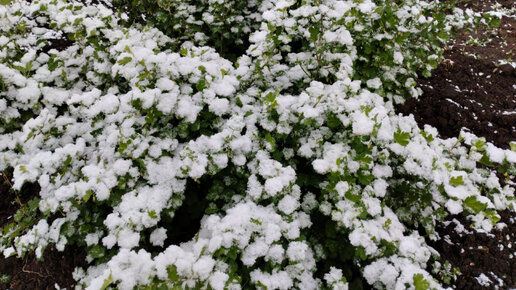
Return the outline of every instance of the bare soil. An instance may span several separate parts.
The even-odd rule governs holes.
[[[511,59],[516,62],[516,18],[504,17],[499,28],[492,30],[479,29],[473,34],[466,32],[458,34],[455,40],[450,43],[444,54],[445,59],[432,73],[432,78],[420,78],[418,84],[423,91],[423,95],[417,99],[409,99],[398,111],[405,114],[412,114],[420,125],[429,124],[437,128],[442,137],[457,137],[462,127],[484,138],[502,148],[509,148],[509,143],[516,140],[516,70],[510,64],[496,65],[501,60]],[[489,42],[484,45],[477,44],[471,45],[476,37],[478,43]]]
[[[423,91],[421,98],[408,100],[398,111],[404,114],[413,114],[419,125],[429,124],[437,128],[442,138],[458,137],[461,129],[475,133],[502,148],[508,149],[510,141],[516,141],[516,69],[509,64],[501,64],[516,61],[516,17],[503,17],[500,26],[494,29],[483,27],[473,31],[465,30],[457,35],[447,46],[444,55],[445,59],[437,68],[428,79],[421,77],[418,81],[418,85]],[[516,287],[516,212],[506,210],[501,213],[501,221],[505,226],[496,227],[490,234],[476,231],[471,228],[471,222],[462,215],[449,216],[444,223],[438,225],[436,230],[441,239],[437,241],[428,241],[441,255],[439,262],[443,265],[447,260],[453,268],[458,267],[461,273],[456,280],[452,280],[450,286],[456,289],[508,289]],[[495,1],[489,0],[474,0],[461,3],[462,8],[470,8],[477,12],[490,11]],[[497,2],[509,10],[516,5],[515,0]],[[478,278],[483,273],[492,283],[480,285]],[[435,275],[437,279],[443,282],[443,277]],[[428,264],[430,269],[433,261]]]
[[[85,259],[86,255],[83,248],[71,247],[67,247],[63,252],[59,252],[53,246],[46,249],[41,260],[38,260],[34,254],[29,254],[22,258],[14,256],[7,258],[0,257],[0,275],[4,275],[9,278],[7,283],[0,283],[0,289],[22,290],[31,289],[56,289],[55,285],[57,284],[62,288],[73,289],[76,283],[72,276],[73,271],[77,267],[86,267]],[[39,195],[40,188],[38,184],[25,183],[19,193],[11,189],[11,172],[7,171],[0,174],[0,194],[3,198],[0,199],[0,230],[7,224],[14,222],[14,214],[26,203]]]

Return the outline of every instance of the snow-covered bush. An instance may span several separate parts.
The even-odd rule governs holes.
[[[471,215],[476,227],[489,231],[499,218],[496,211],[514,207],[514,189],[499,183],[497,172],[509,178],[516,174],[516,152],[498,148],[465,131],[457,138],[442,140],[433,127],[419,128],[412,116],[396,115],[393,105],[421,93],[414,86],[418,71],[426,75],[440,62],[441,48],[454,29],[479,19],[490,21],[496,18],[461,11],[435,1],[339,1],[335,0],[301,1],[183,1],[175,0],[134,2],[127,12],[112,9],[108,3],[90,4],[57,0],[12,1],[0,6],[0,170],[13,169],[14,191],[27,182],[37,182],[42,190],[30,210],[32,218],[6,225],[0,238],[0,248],[5,256],[35,251],[39,257],[49,244],[61,250],[70,245],[86,247],[89,267],[75,272],[79,287],[132,289],[146,284],[150,289],[165,288],[237,289],[249,287],[280,289],[347,288],[361,279],[377,288],[441,288],[425,265],[436,252],[426,242],[435,238],[434,225],[450,213]],[[188,242],[173,244],[171,238],[179,228],[174,217],[190,196],[201,197],[197,210],[204,212],[199,229]],[[148,9],[159,12],[142,16],[152,25],[143,26],[132,18]]]

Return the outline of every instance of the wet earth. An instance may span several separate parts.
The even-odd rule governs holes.
[[[469,131],[481,136],[501,148],[509,149],[511,140],[516,142],[516,69],[511,65],[516,65],[516,5],[516,1],[497,1],[503,9],[513,9],[512,17],[503,17],[498,28],[490,29],[481,26],[478,30],[461,32],[448,44],[444,53],[444,59],[428,79],[422,78],[418,79],[418,86],[423,90],[423,95],[417,99],[408,100],[398,111],[404,114],[413,114],[419,125],[429,124],[437,128],[442,138],[458,137],[461,130]],[[471,228],[471,221],[460,215],[449,216],[444,223],[438,225],[436,230],[441,239],[437,241],[428,241],[441,255],[439,261],[442,266],[448,261],[451,270],[458,268],[460,273],[449,280],[449,286],[455,289],[516,289],[516,212],[506,210],[501,213],[501,219],[498,226],[489,233],[478,232]],[[470,8],[478,12],[491,10],[496,1],[474,0],[461,3],[462,8]],[[445,275],[435,274],[436,278],[446,285]],[[433,269],[431,264],[435,261],[429,261],[429,269]],[[515,185],[513,177],[511,186]]]
[[[447,46],[444,55],[445,59],[427,79],[421,77],[418,81],[418,85],[423,91],[423,95],[417,99],[408,100],[403,106],[397,108],[398,112],[405,114],[413,114],[419,125],[429,124],[437,128],[442,138],[458,136],[461,129],[472,132],[503,148],[510,149],[509,142],[516,140],[516,69],[506,62],[516,62],[516,17],[503,17],[499,27],[494,29],[480,28],[475,31],[459,33]],[[458,269],[456,279],[440,272],[435,274],[435,278],[455,289],[505,289],[516,288],[516,213],[509,211],[502,211],[499,225],[490,233],[477,232],[470,227],[471,221],[461,215],[450,216],[436,229],[440,239],[436,241],[428,241],[441,255],[438,261],[443,265],[448,262],[451,269]],[[43,260],[38,261],[33,254],[20,258],[13,257],[0,259],[0,289],[56,289],[56,283],[62,288],[73,289],[75,284],[72,274],[76,267],[85,267],[85,253],[83,249],[68,247],[62,253],[53,248],[49,248],[44,251]],[[4,197],[0,202],[0,228],[12,221],[14,215],[19,208],[38,195],[38,186],[26,184],[18,194],[10,190],[9,172],[0,175],[0,195]],[[464,8],[471,8],[475,11],[490,11],[496,2],[492,0],[472,0],[459,4]],[[497,1],[502,8],[511,9],[516,5],[514,0]],[[434,261],[429,261],[429,271]]]

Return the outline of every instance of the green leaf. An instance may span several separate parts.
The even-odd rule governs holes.
[[[196,89],[200,92],[204,90],[207,86],[206,85],[206,80],[204,79],[200,79],[198,83],[196,85]]]
[[[500,17],[490,15],[491,17],[491,19],[489,21],[489,25],[492,27],[496,27],[500,26],[501,22],[501,18],[498,18]]]
[[[188,51],[186,47],[181,47],[180,52],[180,54],[184,57],[186,57],[188,55]]]
[[[20,165],[19,170],[20,168],[20,171],[24,172],[22,173],[27,173],[28,171],[24,165]]]
[[[9,5],[12,1],[13,0],[0,0],[0,5]]]
[[[216,205],[217,204],[211,203],[210,203],[206,209],[204,213],[208,215],[216,213],[220,210],[219,209]]]
[[[228,254],[227,254],[230,259],[234,261],[236,260],[238,253],[238,249],[234,246],[229,250]]]
[[[275,145],[276,141],[272,136],[270,133],[271,132],[267,132],[265,136],[265,141],[269,143],[273,146]]]
[[[361,200],[361,196],[360,194],[356,194],[356,195],[350,192],[352,191],[350,190],[345,193],[345,197],[349,200],[356,203],[357,202]]]
[[[97,245],[93,245],[88,251],[88,253],[91,257],[96,258],[100,258],[104,257],[105,253],[105,248],[101,246]]]
[[[119,153],[123,153],[132,142],[132,140],[130,139],[125,142],[120,142],[118,150]]]
[[[269,103],[273,103],[278,95],[279,93],[279,91],[275,92],[270,92],[265,96],[264,100]]]
[[[130,62],[133,59],[130,57],[125,57],[117,62],[119,63],[117,64],[124,65]]]
[[[73,24],[75,26],[77,26],[83,22],[83,18],[76,18]]]
[[[310,40],[314,42],[317,40],[320,32],[320,23],[316,23],[310,27],[309,30],[310,36]]]
[[[158,217],[155,210],[152,210],[148,211],[149,218],[150,217],[153,219],[157,219]]]
[[[484,153],[482,157],[478,162],[486,166],[490,167],[494,166],[494,163],[490,161],[489,157],[485,154]]]
[[[66,159],[63,163],[64,166],[67,166],[71,164],[72,158],[69,154]]]
[[[87,190],[83,198],[82,198],[84,202],[87,202],[93,194],[93,191],[91,190]]]
[[[103,284],[100,289],[103,290],[107,288],[113,281],[112,275],[110,273],[110,276],[106,279],[105,279]]]
[[[258,225],[262,225],[262,224],[259,220],[254,218],[250,218],[250,221],[253,223]]]
[[[65,222],[61,228],[61,234],[62,234],[67,237],[72,237],[76,234],[77,230],[77,228],[70,222]]]
[[[464,177],[460,175],[455,177],[450,178],[450,184],[454,185],[455,186],[463,185],[464,183],[463,178]]]
[[[472,144],[476,149],[479,152],[483,152],[487,148],[487,144],[484,138],[481,138]]]
[[[381,239],[380,244],[384,247],[382,250],[384,256],[388,257],[393,255],[396,253],[396,249],[397,249],[395,244],[384,239]]]
[[[432,142],[434,139],[433,135],[432,135],[429,133],[423,130],[421,130],[421,133],[427,142]]]
[[[134,98],[131,102],[131,105],[137,110],[141,110],[142,108],[142,100],[139,98],[135,99]]]
[[[497,214],[496,210],[492,209],[488,209],[484,211],[486,218],[488,218],[492,223],[494,225],[501,219],[500,215]]]
[[[168,277],[170,281],[174,282],[179,280],[179,276],[177,272],[177,267],[175,265],[171,265],[167,267]]]
[[[59,60],[55,60],[54,57],[50,57],[52,58],[49,58],[48,62],[47,66],[48,64],[48,69],[52,72],[57,68],[59,64]]]
[[[516,142],[512,141],[511,143],[510,141],[510,145],[511,151],[516,152]]]
[[[335,114],[330,114],[332,115],[328,116],[327,124],[329,128],[333,129],[338,127],[342,124],[340,120]]]
[[[365,250],[362,246],[358,246],[360,247],[357,247],[355,251],[355,255],[361,259],[363,261],[367,260],[367,256]]]
[[[370,174],[364,174],[361,170],[358,174],[358,180],[361,184],[365,186],[370,185],[373,180],[375,179],[374,175]]]
[[[415,289],[418,290],[427,290],[431,287],[430,286],[429,282],[425,280],[423,275],[421,274],[415,274],[413,277]]]
[[[478,201],[476,196],[470,196],[464,200],[464,205],[470,210],[474,213],[476,214],[486,209],[487,205],[479,201]]]
[[[11,276],[7,274],[2,274],[4,273],[0,274],[0,283],[2,284],[6,284],[10,282],[11,280]]]
[[[26,70],[25,67],[20,66],[16,65],[13,65],[13,68],[19,71],[23,74],[25,74]]]
[[[32,61],[30,61],[26,64],[25,69],[26,73],[27,72],[31,71],[32,67]]]
[[[394,133],[394,138],[397,143],[403,146],[405,146],[409,144],[409,139],[410,137],[409,133],[398,130],[398,131]]]

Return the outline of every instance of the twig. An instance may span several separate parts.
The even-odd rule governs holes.
[[[24,268],[28,265],[27,264],[23,264],[25,265],[22,268],[22,270],[24,273],[35,274],[41,277],[41,278],[52,277],[49,275],[44,275],[38,272],[27,270]]]
[[[303,71],[309,78],[313,79],[313,76],[307,72],[301,64],[300,62],[298,63],[300,67]]]
[[[4,180],[5,184],[6,182],[10,188],[9,187],[9,191],[14,193],[15,195],[15,200],[21,208],[23,205],[23,204],[20,199],[16,190],[13,189],[13,186],[11,182],[5,173],[6,172],[2,172],[2,176]]]

